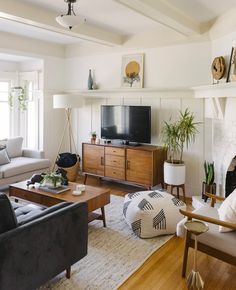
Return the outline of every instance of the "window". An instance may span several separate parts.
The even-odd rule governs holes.
[[[10,108],[8,102],[9,93],[10,89],[10,81],[1,81],[0,79],[0,125],[1,123],[0,130],[0,140],[3,139],[8,138],[10,135]]]
[[[34,149],[39,149],[39,103],[40,92],[38,89],[38,78],[39,80],[38,72],[22,72],[17,75],[14,73],[7,73],[9,74],[0,73],[0,140],[14,136],[22,136],[24,139],[23,147]]]
[[[39,104],[38,96],[37,92],[35,88],[35,83],[32,81],[27,81],[26,83],[27,103],[27,113],[26,120],[27,118],[26,125],[26,144],[28,148],[38,148],[38,132]]]

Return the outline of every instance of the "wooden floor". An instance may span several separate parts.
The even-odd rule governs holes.
[[[184,240],[178,237],[174,237],[157,251],[144,263],[142,267],[129,278],[118,290],[145,290],[181,290],[187,290],[186,284],[186,280],[181,277],[182,257],[184,245]],[[202,253],[198,253],[198,268],[205,283],[204,290],[236,290],[236,267],[230,265],[221,261],[206,255]],[[129,192],[134,192],[143,189],[132,186],[106,181],[99,182],[99,180],[88,176],[88,184],[105,187],[111,189],[111,194],[122,196]],[[191,271],[193,262],[193,250],[190,249],[187,272]]]

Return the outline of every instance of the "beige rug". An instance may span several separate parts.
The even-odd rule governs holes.
[[[77,290],[111,290],[116,289],[134,272],[141,266],[148,257],[170,239],[173,235],[159,237],[151,239],[141,239],[135,236],[126,223],[122,215],[123,201],[123,197],[111,196],[111,204],[105,207],[107,223],[107,228],[103,228],[101,221],[95,221],[89,224],[89,242],[88,255],[80,261],[72,266],[72,274],[70,279],[65,279],[65,273],[60,274],[40,289]]]

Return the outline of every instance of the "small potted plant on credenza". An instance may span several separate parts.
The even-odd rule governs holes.
[[[200,122],[194,122],[194,115],[187,108],[184,112],[180,112],[179,120],[172,122],[170,118],[170,122],[165,122],[162,131],[162,140],[166,149],[168,153],[168,159],[164,163],[164,183],[170,185],[181,185],[185,184],[185,164],[183,160],[183,154],[184,146],[188,147],[192,143],[195,141],[196,134],[198,133],[197,127]]]
[[[214,163],[206,162],[205,160],[204,164],[205,180],[202,184],[202,197],[204,200],[206,202],[208,198],[205,194],[207,191],[207,193],[216,194],[216,184],[214,181]]]

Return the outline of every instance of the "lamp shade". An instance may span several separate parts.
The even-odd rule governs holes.
[[[82,107],[84,104],[84,97],[80,95],[74,94],[57,94],[53,95],[53,108],[65,108],[63,109],[70,108],[75,108]]]
[[[62,26],[68,28],[72,28],[72,27],[80,25],[80,24],[84,24],[86,20],[82,17],[78,15],[61,15],[56,17],[56,21]]]

